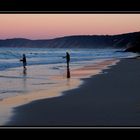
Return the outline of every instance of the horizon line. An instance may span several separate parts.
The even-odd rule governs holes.
[[[26,38],[22,37],[15,37],[11,38],[13,37],[9,38],[1,39],[0,37],[0,41],[1,40],[16,39],[21,39],[34,40],[32,41],[37,40],[50,40],[62,38],[67,37],[81,36],[111,36],[122,35],[134,33],[139,33],[140,31],[136,31],[132,32],[128,32],[116,34],[96,34],[90,35],[86,34],[80,35],[69,35],[57,37],[51,38],[44,38],[40,39],[42,38],[38,39],[40,38],[36,39],[31,39],[24,37]]]

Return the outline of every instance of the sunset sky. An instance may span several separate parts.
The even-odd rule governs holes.
[[[65,36],[74,35],[94,35],[119,34],[123,33],[140,31],[140,14],[0,14],[0,39],[13,38],[18,38],[39,39],[47,39]]]

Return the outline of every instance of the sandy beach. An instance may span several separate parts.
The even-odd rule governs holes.
[[[102,74],[95,75],[91,77],[83,78],[83,83],[77,88],[73,89],[63,92],[63,96],[59,96],[54,98],[38,100],[31,102],[28,104],[22,105],[14,108],[14,114],[10,120],[4,126],[45,126],[50,127],[54,126],[57,127],[68,126],[66,127],[73,126],[91,126],[95,127],[106,126],[140,126],[140,97],[139,93],[140,73],[140,64],[139,66],[140,60],[138,59],[123,59],[115,65],[108,69],[103,70]]]
[[[2,71],[0,77],[3,82],[1,82],[1,92],[4,94],[1,94],[0,105],[0,125],[3,126],[7,121],[11,120],[11,116],[15,115],[13,109],[16,107],[29,103],[33,101],[43,99],[47,99],[62,96],[64,91],[68,91],[72,89],[78,88],[83,82],[82,78],[84,79],[100,73],[101,73],[103,69],[107,69],[109,66],[114,65],[119,61],[115,59],[111,59],[113,60],[105,60],[97,62],[91,62],[85,65],[70,67],[68,70],[65,66],[58,64],[60,65],[46,65],[28,66],[28,69],[25,71],[23,71],[22,67],[12,68],[5,71]],[[69,74],[70,78],[66,78]]]

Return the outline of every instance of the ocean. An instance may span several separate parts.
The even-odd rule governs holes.
[[[0,50],[0,70],[5,70],[11,68],[17,67],[21,67],[22,65],[23,64],[19,61],[22,57],[22,54],[26,54],[27,60],[27,64],[28,66],[33,65],[39,65],[58,64],[65,64],[66,60],[62,58],[65,56],[67,50],[70,53],[71,59],[70,63],[72,67],[76,65],[82,65],[80,64],[90,63],[90,61],[94,61],[96,62],[100,60],[106,60],[114,58],[126,58],[135,56],[136,54],[128,52],[121,52],[121,49],[79,49],[81,48],[75,49],[55,48],[51,49],[47,48],[9,48],[1,47]]]

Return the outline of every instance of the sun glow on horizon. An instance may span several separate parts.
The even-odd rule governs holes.
[[[14,38],[18,38],[39,39],[51,39],[59,37],[77,35],[110,35],[127,33],[140,31],[140,14],[0,14],[0,39]]]

